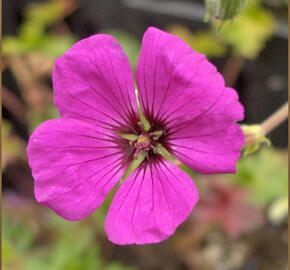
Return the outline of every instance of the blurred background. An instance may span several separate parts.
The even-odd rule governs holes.
[[[200,200],[188,220],[180,226],[171,238],[159,244],[140,246],[116,246],[108,241],[104,232],[103,225],[111,197],[107,199],[102,207],[86,219],[78,222],[69,222],[60,218],[50,210],[36,203],[33,193],[33,180],[27,161],[25,150],[29,136],[36,126],[49,119],[60,117],[53,103],[51,73],[55,58],[63,54],[76,41],[96,33],[107,33],[114,36],[128,55],[133,71],[137,63],[142,36],[147,27],[152,25],[177,35],[188,43],[195,50],[205,54],[224,76],[227,84],[237,89],[246,112],[244,123],[252,124],[261,122],[287,101],[288,0],[249,0],[242,13],[235,19],[216,26],[214,22],[204,22],[206,11],[202,0],[51,0],[44,1],[20,0],[3,0],[2,72],[3,76],[2,103],[2,174],[3,184],[2,265],[4,270],[157,270],[236,270],[287,270],[288,182],[287,121],[268,135],[273,145],[261,147],[256,153],[242,157],[237,164],[238,170],[236,175],[224,175],[204,176],[180,166],[192,176],[200,192]]]

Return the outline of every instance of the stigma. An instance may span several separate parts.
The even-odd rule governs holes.
[[[136,150],[135,149],[134,157],[135,157],[139,156],[142,152],[143,151],[150,151],[148,150],[153,149],[153,145],[151,144],[151,140],[149,134],[143,134],[141,135],[140,135],[136,141],[135,140],[134,146]]]

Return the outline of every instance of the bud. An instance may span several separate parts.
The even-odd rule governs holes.
[[[205,19],[206,21],[210,18],[209,17],[222,20],[222,21],[232,19],[238,15],[244,7],[246,0],[205,0],[205,1],[207,12]]]
[[[264,136],[262,129],[260,125],[241,125],[242,129],[245,135],[244,151],[244,155],[247,155],[257,151],[262,143],[266,143],[268,145],[272,144],[271,143],[269,139]]]

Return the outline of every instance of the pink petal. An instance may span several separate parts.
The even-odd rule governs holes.
[[[108,127],[113,127],[127,125],[137,117],[137,107],[133,77],[129,62],[119,43],[111,36],[102,34],[98,34],[77,42],[69,51],[62,56],[56,59],[53,74],[54,102],[62,117],[74,119],[78,119],[96,124]]]
[[[115,196],[111,204],[105,223],[105,229],[109,239],[114,243],[122,245],[129,244],[143,244],[156,243],[166,239],[174,233],[178,225],[182,223],[187,218],[191,212],[198,199],[197,190],[191,178],[177,167],[164,160],[160,160],[145,166],[140,167],[131,174],[120,187]]]
[[[106,135],[105,131],[100,128],[78,120],[66,119],[54,119],[46,122],[39,126],[31,135],[27,149],[27,153],[35,182],[35,195],[38,202],[50,208],[63,218],[70,220],[79,220],[89,215],[99,207],[108,193],[120,179],[124,173],[127,167],[123,162],[123,150],[118,144],[113,136]]]
[[[174,123],[178,117],[188,116],[190,118],[195,117],[201,113],[210,105],[214,103],[222,93],[224,89],[224,80],[213,65],[206,60],[205,56],[194,51],[184,42],[176,36],[167,33],[155,28],[150,27],[143,36],[141,52],[136,70],[136,80],[140,96],[140,101],[142,108],[145,112],[145,116],[153,122],[164,123]]]
[[[226,89],[223,78],[212,64],[208,62],[204,55],[195,52],[184,42],[175,36],[152,27],[144,34],[140,56],[136,72],[136,79],[140,95],[140,102],[147,118],[161,127],[166,131],[168,150],[189,167],[203,173],[216,173],[235,172],[235,164],[240,154],[240,149],[244,141],[244,136],[240,128],[235,122],[243,119],[243,108],[238,101],[238,97],[234,90]]]
[[[172,150],[172,153],[182,162],[189,166],[193,169],[205,174],[218,173],[234,173],[236,169],[235,165],[240,155],[240,150],[244,142],[244,134],[238,124],[235,124],[235,121],[243,120],[244,110],[242,106],[238,101],[238,96],[235,90],[229,88],[225,88],[224,92],[217,102],[210,107],[202,114],[192,119],[185,117],[179,119],[180,124],[176,124],[169,129],[168,134],[168,144]]]

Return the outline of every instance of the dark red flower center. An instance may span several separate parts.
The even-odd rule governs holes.
[[[132,141],[130,141],[131,146],[135,148],[134,154],[133,157],[135,158],[140,155],[143,151],[147,151],[148,155],[149,153],[149,151],[155,153],[156,153],[156,151],[155,147],[158,145],[160,137],[164,134],[164,131],[160,130],[159,130],[152,132],[146,132],[143,128],[141,133],[136,140]]]

